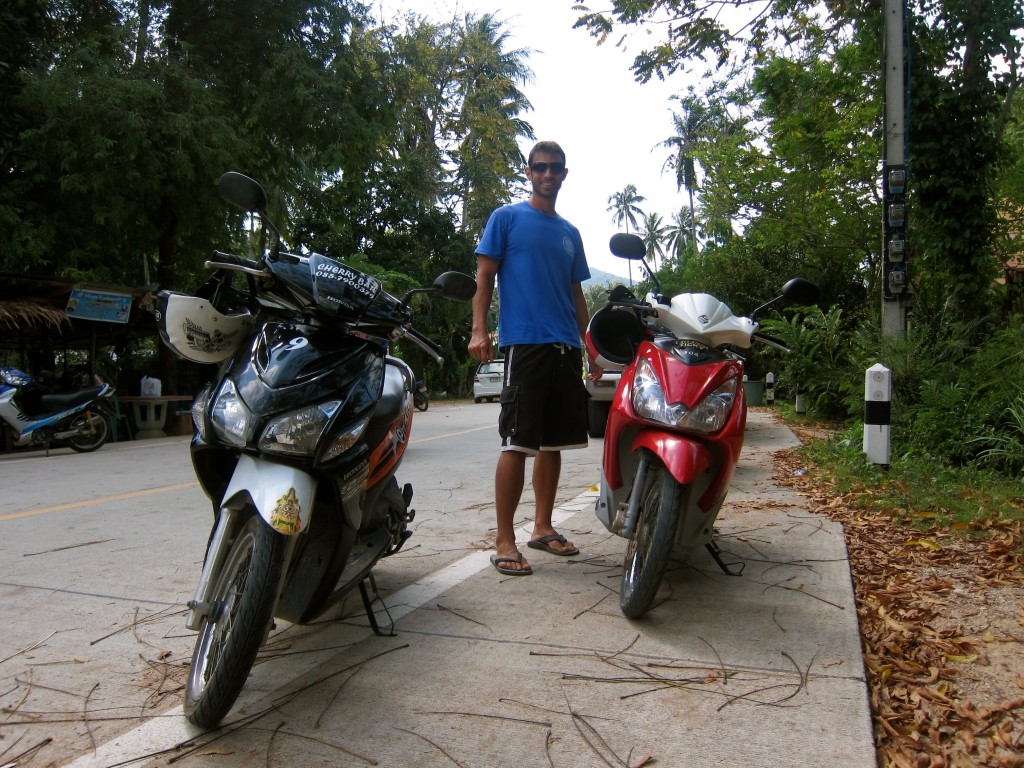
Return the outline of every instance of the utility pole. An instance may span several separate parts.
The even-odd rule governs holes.
[[[885,128],[884,132],[883,201],[882,330],[882,336],[900,338],[905,335],[907,294],[909,289],[906,195],[908,178],[905,157],[906,138],[905,111],[904,0],[884,0],[884,42],[883,47]]]
[[[883,0],[884,26],[883,55],[884,81],[884,159],[882,172],[883,204],[883,222],[881,331],[883,337],[904,338],[906,331],[906,303],[909,290],[906,193],[908,178],[906,163],[905,91],[906,73],[904,50],[904,0]],[[889,463],[891,403],[891,371],[881,363],[866,370],[863,450],[871,461],[887,467]]]

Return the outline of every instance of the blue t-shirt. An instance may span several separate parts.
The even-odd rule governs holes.
[[[578,348],[580,344],[572,287],[590,277],[581,237],[577,228],[557,214],[549,215],[535,209],[526,201],[497,208],[490,217],[476,252],[499,262],[497,274],[499,301],[498,337],[500,349],[515,344],[563,343]]]

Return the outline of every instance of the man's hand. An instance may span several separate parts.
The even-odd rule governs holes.
[[[603,375],[603,369],[596,361],[594,356],[593,356],[588,349],[587,355],[588,359],[588,369],[587,380],[596,381],[600,379]]]
[[[489,334],[473,334],[467,348],[471,357],[481,362],[491,362],[493,359],[493,350]]]

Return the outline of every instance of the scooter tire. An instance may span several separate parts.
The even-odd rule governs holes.
[[[414,402],[416,407],[419,411],[423,412],[427,411],[429,406],[429,402],[425,396],[421,398],[414,398]]]
[[[103,446],[109,439],[111,432],[111,423],[109,417],[98,409],[88,408],[75,418],[72,422],[71,427],[79,430],[79,434],[68,439],[68,446],[73,450],[80,453],[92,452]]]
[[[609,415],[611,403],[610,401],[600,401],[588,397],[587,404],[588,430],[588,435],[593,438],[603,438],[606,431],[606,426]]]
[[[184,712],[190,722],[202,728],[215,728],[231,709],[240,693],[271,627],[283,569],[285,546],[284,537],[274,531],[254,511],[237,535],[215,580],[209,600],[211,606],[210,613],[202,620],[186,682]]]
[[[620,591],[620,609],[627,618],[641,618],[653,604],[671,555],[677,533],[682,495],[682,488],[658,459],[652,455],[649,462],[641,498],[639,512],[626,552]]]

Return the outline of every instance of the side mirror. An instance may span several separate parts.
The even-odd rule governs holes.
[[[643,260],[646,254],[646,250],[642,239],[637,235],[625,233],[617,233],[610,238],[609,247],[612,254],[618,257],[633,260]]]
[[[782,290],[782,296],[789,302],[804,306],[815,304],[818,300],[820,296],[820,290],[818,286],[803,278],[793,278],[785,284]]]
[[[230,171],[223,174],[218,181],[218,192],[223,199],[232,205],[248,212],[255,212],[263,214],[267,211],[268,199],[265,190],[258,182],[238,172]]]
[[[433,286],[443,298],[464,302],[470,301],[475,294],[477,285],[474,279],[463,273],[452,271],[448,271],[438,276],[433,282]]]

